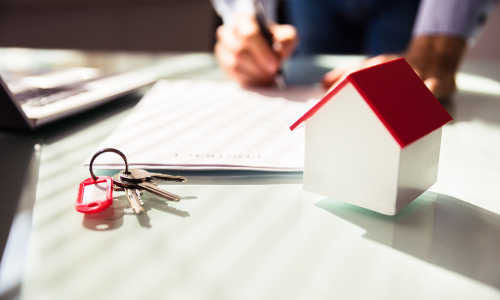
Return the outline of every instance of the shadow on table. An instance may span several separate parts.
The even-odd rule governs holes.
[[[23,135],[4,132],[0,132],[0,167],[2,171],[0,177],[3,187],[2,196],[0,200],[2,207],[0,213],[0,299],[17,299],[21,289],[25,263],[32,220],[33,206],[35,201],[40,159],[40,152],[39,139],[36,135],[30,134]]]
[[[439,266],[482,282],[496,288],[500,288],[500,216],[491,212],[453,197],[433,192],[426,192],[395,216],[388,216],[376,213],[359,207],[331,199],[325,199],[314,204],[345,220],[363,228],[367,231],[364,237],[406,253],[435,265]]]
[[[148,228],[152,228],[150,221],[149,212],[153,209],[178,216],[184,218],[190,216],[188,212],[169,206],[165,200],[149,197],[143,195],[144,200],[143,203],[144,213],[138,214],[133,213],[129,207],[128,201],[126,195],[122,195],[114,197],[113,205],[101,212],[93,214],[84,214],[82,223],[84,227],[91,230],[100,231],[112,230],[121,227],[123,224],[125,215],[135,215],[141,227]],[[191,196],[182,198],[180,200],[187,200],[196,199],[196,197]]]

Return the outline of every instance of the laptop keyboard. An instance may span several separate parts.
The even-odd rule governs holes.
[[[21,92],[16,94],[17,99],[21,105],[26,104],[32,106],[43,106],[61,100],[88,91],[84,86],[72,86],[52,88],[33,88]]]

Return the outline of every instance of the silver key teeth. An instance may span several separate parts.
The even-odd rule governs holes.
[[[175,201],[177,202],[180,201],[180,196],[177,195],[166,191],[159,188],[153,183],[149,182],[142,182],[137,185],[138,187],[156,195],[164,198],[168,200]]]
[[[138,189],[134,189],[134,191],[137,195],[139,199],[139,201],[140,199],[142,203],[141,195],[142,197],[142,190]]]
[[[142,207],[141,202],[139,195],[139,192],[132,189],[130,189],[126,188],[125,191],[131,207],[135,213],[139,214],[143,212],[144,212],[144,208]]]
[[[138,189],[134,189],[134,191],[136,194],[138,198],[141,205],[141,206],[145,204],[144,203],[141,197],[142,195],[142,190]]]

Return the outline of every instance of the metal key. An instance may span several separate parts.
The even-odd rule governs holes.
[[[121,187],[125,192],[128,200],[131,208],[132,208],[135,213],[139,214],[145,211],[142,205],[141,198],[140,200],[141,191],[132,186],[128,186],[127,184],[121,184],[121,185],[117,183],[116,178],[120,179],[119,178],[117,173],[113,178],[114,185],[116,186],[115,190],[119,190]]]
[[[167,174],[159,173],[151,173],[145,170],[139,169],[129,169],[127,174],[124,170],[120,171],[120,178],[125,181],[130,182],[141,182],[154,180],[159,181],[166,181],[183,182],[187,181],[187,178],[183,176],[176,176]]]
[[[121,179],[120,176],[121,172],[116,174],[112,177],[114,182],[117,186],[122,187],[126,189],[137,189],[144,190],[161,197],[171,201],[180,201],[180,196],[166,191],[157,187],[153,182],[141,181],[143,182],[129,182]]]
[[[129,169],[128,173],[123,170],[119,172],[121,180],[127,182],[131,183],[135,183],[139,185],[143,185],[143,189],[147,190],[152,193],[172,201],[179,201],[180,197],[174,194],[163,190],[157,187],[157,185],[150,181],[155,180],[159,180],[168,181],[183,182],[187,181],[187,178],[182,176],[176,176],[167,174],[159,173],[151,173],[145,170],[139,169]],[[170,195],[171,199],[168,199]]]
[[[125,191],[131,207],[134,211],[135,213],[139,214],[145,211],[142,205],[141,200],[139,196],[139,191],[135,189],[132,189],[126,188]]]
[[[125,191],[125,188],[117,186],[116,184],[113,184],[113,187],[114,191],[118,191],[123,192]],[[137,194],[138,193],[139,198],[141,199],[141,197],[143,194],[143,190],[136,189],[134,190]],[[141,201],[142,203],[142,200]]]
[[[117,186],[113,181],[113,190],[116,192],[125,192],[125,188],[120,187],[122,186]],[[143,193],[143,191],[141,190],[135,189],[135,191],[139,197],[140,200]],[[142,203],[142,200],[141,201]]]

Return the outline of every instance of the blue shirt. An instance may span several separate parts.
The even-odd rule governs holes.
[[[492,9],[497,0],[422,0],[412,34],[419,36],[424,35],[449,35],[467,38],[472,38],[477,30],[483,25],[486,19],[487,15]]]
[[[449,35],[462,37],[467,39],[472,38],[475,33],[484,23],[487,15],[492,9],[498,0],[422,0],[419,9],[413,31],[413,34],[417,36],[428,35]],[[252,6],[252,0],[211,0],[214,7],[218,14],[223,18],[225,23],[230,23],[234,12],[239,10],[248,12]],[[274,19],[275,16],[276,0],[261,0],[270,18]]]

